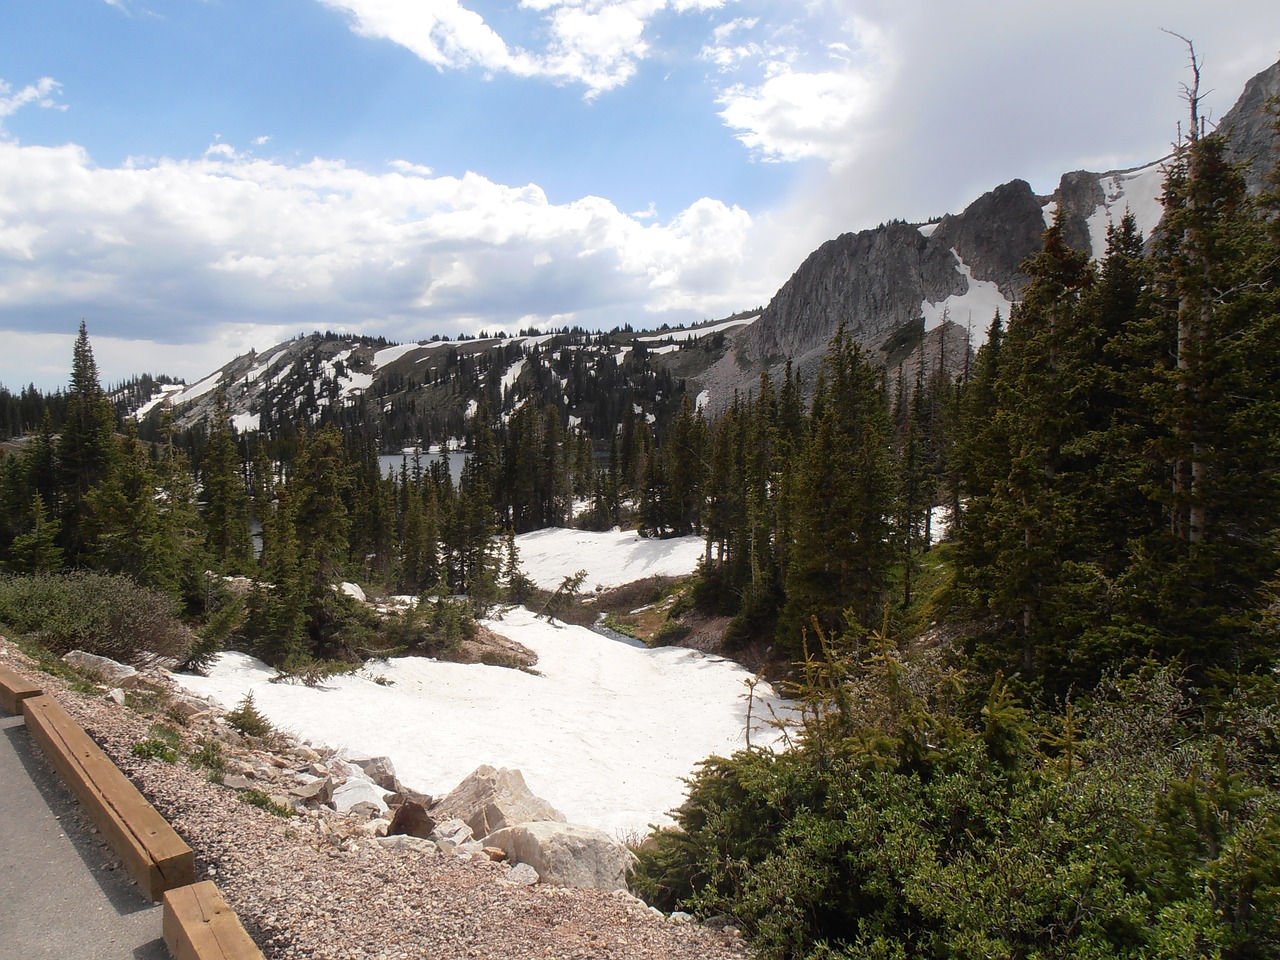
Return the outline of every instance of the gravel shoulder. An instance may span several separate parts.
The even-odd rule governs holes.
[[[507,881],[508,865],[386,849],[357,833],[355,821],[349,835],[324,829],[308,817],[281,818],[241,802],[233,790],[214,783],[188,764],[139,759],[130,752],[156,721],[100,696],[74,692],[60,679],[39,672],[17,648],[0,637],[0,656],[52,692],[196,851],[197,879],[213,879],[267,957],[390,960],[394,958],[541,958],[551,960],[729,960],[749,956],[737,933],[666,919],[631,896],[538,885],[526,888]]]

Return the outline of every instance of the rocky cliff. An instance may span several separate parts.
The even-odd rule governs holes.
[[[1106,227],[1131,210],[1148,237],[1160,222],[1165,158],[1140,168],[1102,173],[1079,171],[1065,173],[1053,194],[1039,197],[1024,180],[1010,181],[981,196],[960,213],[923,226],[894,222],[829,240],[807,258],[766,307],[758,321],[739,334],[731,354],[706,372],[703,383],[716,402],[725,402],[735,390],[750,390],[764,369],[777,375],[789,358],[808,382],[839,323],[893,371],[938,363],[945,354],[947,365],[956,371],[966,362],[965,333],[974,348],[982,342],[996,309],[1005,314],[1020,297],[1028,279],[1020,265],[1041,247],[1043,230],[1060,211],[1068,243],[1099,258],[1105,251]],[[1257,193],[1280,157],[1274,100],[1280,93],[1279,62],[1253,78],[1219,126],[1230,137],[1234,159],[1246,165],[1249,188]]]

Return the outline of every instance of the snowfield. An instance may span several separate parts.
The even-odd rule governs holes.
[[[583,590],[614,587],[652,576],[681,576],[693,572],[705,550],[705,540],[696,536],[663,540],[642,538],[634,531],[593,532],[560,528],[549,528],[520,535],[516,539],[521,569],[539,588],[551,590],[559,586],[563,579],[583,568],[588,572],[583,584]]]
[[[727,755],[745,745],[747,671],[735,663],[680,648],[650,648],[609,639],[584,628],[543,622],[523,607],[485,625],[537,652],[539,675],[498,667],[452,664],[412,656],[369,667],[363,675],[334,678],[319,688],[268,682],[274,671],[245,654],[220,654],[208,677],[177,676],[184,687],[231,707],[250,690],[259,709],[278,727],[312,741],[361,755],[389,755],[403,783],[436,796],[444,795],[481,763],[519,768],[532,789],[574,822],[597,826],[619,837],[647,832],[649,825],[670,823],[667,813],[683,800],[686,777],[710,754]],[[765,723],[769,705],[780,711],[783,707],[767,684],[758,685],[752,713],[752,744],[772,744],[777,733]],[[375,684],[371,675],[385,676],[393,685]]]

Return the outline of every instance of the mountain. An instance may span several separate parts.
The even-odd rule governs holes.
[[[560,409],[568,425],[606,442],[629,416],[664,425],[687,397],[714,411],[756,387],[761,372],[780,378],[788,361],[809,385],[839,323],[895,375],[902,368],[912,380],[920,363],[962,371],[998,311],[1006,318],[1029,280],[1020,265],[1041,247],[1043,232],[1061,210],[1067,242],[1099,258],[1105,253],[1107,227],[1130,210],[1147,238],[1160,223],[1166,157],[1140,167],[1099,173],[1078,170],[1064,174],[1052,194],[1041,197],[1023,180],[1012,180],[982,195],[960,212],[923,225],[896,221],[834,238],[809,255],[766,307],[691,329],[594,333],[575,330],[515,337],[441,340],[395,346],[382,340],[316,334],[280,344],[261,354],[246,354],[185,390],[158,384],[153,399],[138,409],[140,420],[167,399],[183,427],[193,426],[208,417],[217,387],[224,388],[238,430],[291,429],[297,421],[363,423],[386,450],[465,435],[467,420],[482,401],[497,415],[508,416],[527,399]],[[1280,62],[1253,77],[1218,127],[1229,136],[1233,160],[1246,165],[1249,189],[1258,192],[1280,156],[1272,102],[1280,93]]]
[[[1019,265],[1040,249],[1042,233],[1061,209],[1068,243],[1099,258],[1105,253],[1107,226],[1131,210],[1145,236],[1150,237],[1161,220],[1165,157],[1141,167],[1102,173],[1077,171],[1064,174],[1052,195],[1038,196],[1024,180],[1012,180],[981,196],[961,212],[928,224],[889,223],[829,240],[807,258],[761,313],[760,319],[738,337],[733,350],[704,375],[702,386],[721,403],[737,389],[748,390],[766,369],[777,377],[788,358],[809,381],[839,323],[891,369],[943,362],[956,371],[968,360],[968,346],[979,347],[997,309],[1006,318],[1029,280]],[[1233,160],[1246,165],[1250,191],[1259,192],[1280,155],[1275,112],[1268,106],[1280,93],[1279,62],[1252,78],[1218,127],[1229,136]]]

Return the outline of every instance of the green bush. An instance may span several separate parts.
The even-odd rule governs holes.
[[[226,761],[225,752],[221,744],[215,740],[204,740],[199,743],[197,750],[190,755],[189,761],[194,768],[209,770],[209,777],[216,782],[220,782],[225,774]]]
[[[18,633],[30,634],[58,657],[76,648],[125,663],[135,663],[157,657],[183,659],[195,636],[179,618],[173,599],[142,587],[126,576],[80,571],[68,574],[0,578],[0,620]]]
[[[149,738],[134,744],[131,751],[133,756],[145,759],[158,760],[168,763],[175,763],[178,758],[177,750],[168,743],[163,740],[155,738]]]
[[[290,818],[294,815],[292,810],[276,802],[266,793],[257,789],[249,789],[239,793],[238,796],[241,801],[264,810],[284,819]]]
[[[1206,956],[1247,960],[1280,956],[1280,791],[1276,790],[1276,690],[1232,697],[1229,712],[1207,722],[1174,670],[1162,669],[1106,683],[1069,710],[1036,713],[1019,704],[998,677],[978,715],[966,713],[958,677],[938,668],[906,663],[891,649],[873,644],[871,649],[814,663],[796,690],[805,717],[787,752],[749,750],[703,763],[676,818],[680,829],[659,831],[641,846],[631,888],[656,906],[728,916],[748,934],[761,960],[829,960],[836,957],[962,957],[1111,958]]]
[[[256,706],[252,692],[248,692],[242,698],[234,709],[226,714],[225,718],[228,724],[239,733],[246,737],[262,739],[270,736],[274,731],[272,724],[259,710]]]

